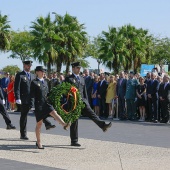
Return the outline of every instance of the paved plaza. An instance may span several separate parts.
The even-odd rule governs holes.
[[[0,162],[2,170],[29,170],[33,169],[40,170],[84,170],[159,170],[166,170],[170,169],[169,165],[170,155],[170,134],[169,136],[170,125],[162,124],[157,124],[145,122],[117,121],[112,121],[113,125],[109,131],[105,133],[90,120],[82,117],[79,121],[79,143],[83,146],[79,147],[74,147],[70,146],[69,131],[65,131],[57,124],[56,128],[46,132],[44,124],[42,130],[42,143],[46,146],[44,150],[36,149],[35,144],[36,139],[34,131],[35,127],[35,117],[30,113],[28,117],[28,133],[29,141],[24,141],[19,139],[20,135],[19,130],[19,113],[9,113],[10,116],[13,123],[17,128],[17,130],[6,130],[3,118],[0,119],[0,135],[1,133],[0,142]],[[52,123],[55,123],[53,119],[49,118]]]

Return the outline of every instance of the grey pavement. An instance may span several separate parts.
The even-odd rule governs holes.
[[[141,170],[165,170],[169,169],[170,151],[169,147],[170,145],[170,138],[169,131],[170,125],[162,124],[157,124],[145,122],[117,121],[112,121],[113,125],[106,133],[103,133],[101,129],[96,126],[94,122],[86,118],[81,118],[79,121],[79,142],[83,145],[79,148],[70,146],[69,131],[64,131],[61,126],[57,124],[57,128],[47,131],[43,125],[42,130],[42,140],[45,147],[44,151],[36,149],[35,144],[35,140],[36,140],[34,131],[35,127],[35,117],[30,113],[28,117],[28,136],[31,140],[25,141],[19,139],[19,113],[9,113],[12,122],[17,128],[17,130],[6,130],[3,118],[0,119],[0,135],[1,133],[0,142],[0,158],[1,168],[7,170],[12,168],[14,170],[22,169],[22,167],[27,167],[23,169],[42,169],[46,170],[59,169],[82,170],[98,170],[102,169],[111,170]],[[51,118],[50,118],[49,119],[52,123],[56,122]]]
[[[63,169],[54,168],[43,166],[32,164],[25,163],[17,161],[10,160],[6,159],[0,159],[0,163],[1,167],[0,169],[5,170],[16,170],[14,169],[21,170],[34,170],[32,169],[39,170],[61,170]]]

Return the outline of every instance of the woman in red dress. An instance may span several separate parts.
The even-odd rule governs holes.
[[[8,100],[10,104],[11,110],[14,111],[15,109],[15,103],[14,88],[14,84],[15,76],[13,75],[10,76],[10,81],[7,88]]]

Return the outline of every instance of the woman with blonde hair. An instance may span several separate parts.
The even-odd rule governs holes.
[[[116,96],[116,86],[117,82],[115,80],[115,76],[111,75],[110,74],[109,80],[109,84],[107,89],[106,98],[106,103],[108,104],[109,108],[109,118],[113,118],[114,115],[112,114],[113,112],[112,103]]]
[[[15,76],[13,75],[10,76],[10,81],[7,87],[8,103],[9,101],[11,110],[12,111],[16,110],[15,109],[15,101],[14,90],[14,86]]]

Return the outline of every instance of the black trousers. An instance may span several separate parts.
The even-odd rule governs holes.
[[[151,121],[154,117],[154,120],[158,120],[158,99],[154,98],[148,98],[149,113],[149,118]]]
[[[105,97],[101,97],[99,100],[100,116],[106,117],[106,119],[109,115],[109,111],[108,113],[106,102],[106,98]]]
[[[105,124],[105,122],[101,120],[100,119],[91,108],[89,104],[87,103],[83,103],[85,104],[85,108],[82,109],[82,114],[83,116],[87,116],[88,117],[92,120],[101,128],[103,128],[103,127]],[[70,129],[70,134],[71,142],[77,142],[78,140],[78,120],[75,121],[75,122],[71,124]]]
[[[125,98],[124,97],[120,97],[119,95],[118,100],[118,112],[119,118],[126,118],[125,111],[126,113],[125,108]]]
[[[28,104],[22,104],[20,107],[21,111],[20,122],[20,132],[21,136],[26,136],[27,135],[27,131],[26,127],[27,123],[27,116],[29,112],[30,108],[30,105]],[[45,125],[46,126],[51,125],[51,122],[46,119],[44,119],[43,122]]]
[[[168,122],[169,118],[170,108],[170,103],[166,100],[162,100],[164,101],[160,101],[161,115],[161,117],[164,122]]]
[[[0,112],[3,117],[3,118],[5,121],[6,125],[12,124],[11,123],[11,121],[8,114],[4,105],[0,102]]]

